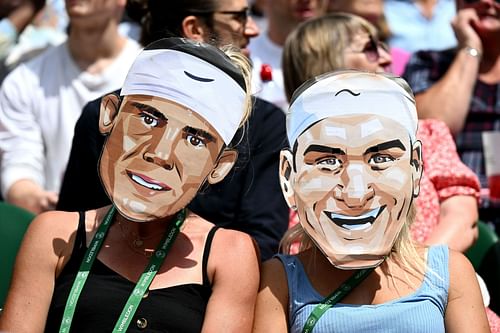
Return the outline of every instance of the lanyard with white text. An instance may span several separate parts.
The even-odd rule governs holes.
[[[373,267],[371,268],[363,269],[359,270],[349,277],[345,282],[313,309],[306,322],[302,331],[302,333],[311,333],[313,329],[317,322],[320,318],[326,311],[337,303],[343,298],[354,288],[370,274],[375,268]]]
[[[154,253],[131,294],[115,326],[113,332],[124,332],[126,331],[135,312],[144,295],[162,264],[167,253],[171,247],[184,221],[186,214],[184,209],[177,214],[175,223],[169,231],[165,235]],[[86,252],[78,273],[75,279],[66,304],[60,328],[58,333],[69,333],[77,302],[93,263],[103,243],[116,209],[113,205],[106,215],[93,238]]]

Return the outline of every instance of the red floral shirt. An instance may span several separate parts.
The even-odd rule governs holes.
[[[422,142],[422,154],[424,166],[423,176],[420,185],[420,193],[416,201],[417,209],[417,216],[415,221],[411,227],[411,231],[414,239],[419,242],[424,242],[434,229],[439,222],[440,208],[440,203],[452,196],[459,195],[470,195],[479,199],[480,187],[478,178],[472,170],[462,163],[457,153],[455,144],[448,128],[444,122],[433,119],[428,119],[424,120],[420,120],[417,134],[417,138]]]

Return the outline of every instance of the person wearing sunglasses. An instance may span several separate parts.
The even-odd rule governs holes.
[[[457,0],[457,13],[451,24],[458,42],[457,48],[440,51],[420,51],[412,56],[403,75],[408,81],[415,93],[420,118],[431,118],[443,120],[449,127],[455,138],[460,159],[478,175],[482,187],[478,219],[491,223],[498,233],[500,229],[500,202],[489,199],[488,182],[485,167],[485,159],[482,142],[482,133],[486,131],[500,131],[500,2],[496,0]],[[495,312],[500,313],[500,294],[498,270],[492,268],[499,265],[498,255],[491,264],[478,272],[484,279],[488,287],[492,286],[491,301],[490,306]]]

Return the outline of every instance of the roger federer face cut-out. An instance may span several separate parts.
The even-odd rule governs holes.
[[[106,190],[119,210],[132,219],[141,220],[169,216],[186,206],[195,195],[201,185],[215,166],[224,142],[211,125],[196,113],[172,101],[161,98],[141,95],[130,95],[125,97],[111,133],[104,148],[100,167],[101,177]]]
[[[413,116],[402,119],[386,117],[385,114],[392,114],[383,108],[390,108],[394,114],[405,112],[405,99],[395,94],[391,96],[367,89],[342,88],[341,84],[329,95],[329,88],[317,95],[313,92],[309,97],[314,104],[308,104],[307,100],[300,102],[295,110],[296,124],[304,127],[294,142],[292,151],[282,151],[280,169],[282,188],[289,203],[297,207],[300,223],[305,231],[334,266],[345,269],[355,269],[377,265],[390,251],[408,216],[414,197],[418,195],[421,170],[420,143],[409,133],[414,132]],[[370,80],[356,82],[356,84],[371,84]],[[287,130],[294,130],[293,121]]]
[[[296,174],[294,187],[296,203],[302,225],[312,235],[320,235],[313,239],[321,249],[325,249],[336,258],[341,266],[345,256],[373,255],[378,256],[386,254],[392,245],[406,218],[413,196],[411,154],[412,147],[406,130],[390,119],[372,116],[334,117],[321,120],[300,136],[297,141],[297,150],[295,154]]]

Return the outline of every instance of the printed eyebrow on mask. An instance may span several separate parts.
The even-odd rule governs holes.
[[[154,107],[152,106],[137,102],[132,102],[132,105],[141,111],[146,112],[159,119],[166,121],[168,121],[164,114]]]
[[[186,71],[184,71],[184,74],[188,77],[194,80],[201,82],[206,82],[204,83],[212,82],[215,80],[210,78],[205,78],[197,76]]]
[[[187,126],[183,128],[183,132],[187,134],[203,137],[206,140],[211,142],[215,142],[215,138],[209,133],[201,129],[192,127],[191,126]]]
[[[343,89],[339,91],[334,95],[337,96],[342,93],[345,92],[346,92],[352,95],[353,96],[359,96],[360,94],[361,93],[356,93],[348,89]]]

